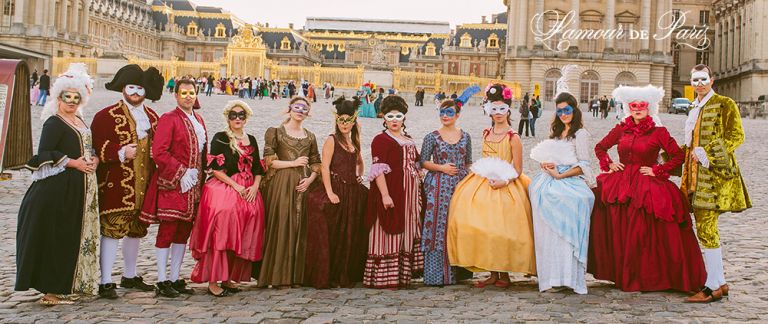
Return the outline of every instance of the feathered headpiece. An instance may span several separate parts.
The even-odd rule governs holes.
[[[481,91],[481,89],[478,85],[474,85],[467,88],[454,100],[459,108],[460,108],[467,102],[468,102],[471,97]]]
[[[578,65],[574,65],[565,65],[561,70],[561,77],[557,80],[556,85],[556,93],[554,97],[556,98],[559,94],[564,92],[571,93],[568,85],[568,81],[571,73],[578,71]]]
[[[78,116],[82,117],[82,107],[86,106],[93,89],[94,81],[87,72],[87,66],[83,63],[71,63],[68,70],[58,76],[55,80],[50,91],[50,98],[47,102],[41,113],[41,120],[44,121],[58,112],[58,98],[65,89],[76,89],[81,96],[81,100],[76,113]]]
[[[643,87],[625,86],[621,86],[613,90],[612,95],[616,100],[622,103],[624,115],[626,117],[630,116],[631,112],[629,108],[629,103],[634,102],[646,102],[648,105],[648,111],[657,126],[662,126],[660,118],[658,115],[659,111],[659,105],[665,94],[663,87],[656,87],[650,84]]]

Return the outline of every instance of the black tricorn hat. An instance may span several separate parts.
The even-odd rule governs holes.
[[[105,85],[106,89],[118,92],[122,92],[124,87],[129,84],[138,85],[144,87],[146,92],[146,99],[153,100],[158,100],[161,98],[163,91],[164,79],[158,70],[154,67],[149,67],[146,71],[142,70],[140,66],[135,64],[131,64],[125,66],[118,70],[113,79],[113,80]]]

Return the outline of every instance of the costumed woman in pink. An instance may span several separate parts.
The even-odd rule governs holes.
[[[212,177],[204,184],[198,215],[193,227],[190,246],[193,256],[197,261],[191,276],[192,281],[198,283],[208,282],[208,292],[216,297],[226,296],[240,291],[235,282],[249,281],[251,276],[252,262],[261,260],[264,231],[264,208],[259,187],[264,170],[260,162],[258,145],[254,136],[244,133],[244,127],[249,117],[253,115],[251,108],[243,101],[233,100],[226,105],[223,114],[229,124],[223,131],[214,135],[210,145],[210,152],[207,159],[207,169],[211,171]]]
[[[613,97],[625,104],[626,119],[611,130],[609,134],[596,145],[595,150],[603,174],[597,177],[598,186],[591,222],[588,262],[588,271],[597,279],[613,281],[618,289],[625,291],[658,291],[672,289],[684,292],[696,291],[705,283],[706,275],[702,255],[693,229],[686,199],[674,183],[669,180],[670,171],[681,166],[685,157],[679,146],[666,128],[660,125],[658,117],[658,105],[664,95],[663,89],[649,85],[645,87],[619,87],[613,91]],[[607,151],[618,144],[619,162],[613,162]],[[662,149],[669,157],[667,162],[659,165],[659,154]]]

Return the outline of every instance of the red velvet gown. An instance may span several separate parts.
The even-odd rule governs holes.
[[[597,178],[596,201],[591,220],[588,262],[588,272],[598,279],[613,281],[618,289],[625,291],[656,291],[672,289],[685,292],[696,291],[702,287],[707,277],[701,252],[693,230],[686,198],[674,183],[668,180],[670,170],[680,166],[684,159],[683,153],[665,127],[657,127],[651,118],[646,118],[636,125],[631,116],[616,127],[594,148],[602,170],[607,172],[612,161],[607,151],[617,144],[620,161],[625,166],[623,171],[602,174]],[[660,150],[666,151],[670,158],[665,164],[657,164]],[[644,166],[652,167],[656,177],[641,174],[639,169]]]

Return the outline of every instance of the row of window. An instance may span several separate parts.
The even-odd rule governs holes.
[[[199,32],[198,25],[193,21],[192,21],[187,25],[186,30],[186,35],[192,37],[197,37]],[[227,37],[226,32],[226,28],[224,24],[223,23],[219,23],[216,27],[214,37],[217,38],[223,38]]]
[[[582,73],[580,77],[578,98],[580,103],[586,103],[603,95],[609,95],[606,93],[600,93],[600,79],[598,73],[590,70]],[[552,69],[546,72],[545,77],[543,99],[545,101],[553,101],[556,89],[556,82],[563,75],[559,69]],[[636,77],[632,72],[624,71],[615,76],[614,88],[621,86],[634,86],[637,81]]]
[[[477,45],[473,44],[473,40],[472,36],[465,32],[460,38],[460,43],[459,47],[466,48],[476,47]],[[496,33],[492,33],[486,40],[486,48],[499,48],[499,38]]]

